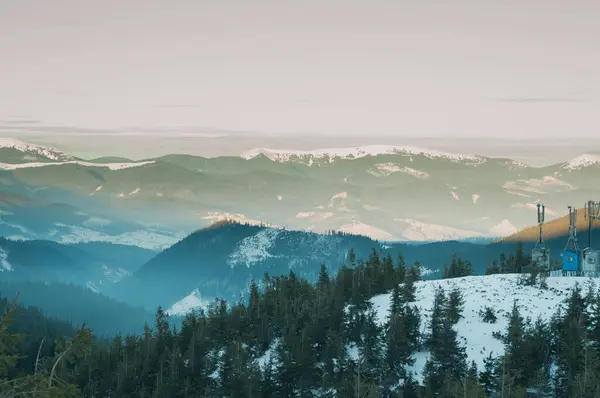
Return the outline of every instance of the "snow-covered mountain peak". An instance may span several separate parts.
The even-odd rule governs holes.
[[[408,226],[402,235],[402,239],[409,241],[429,242],[451,240],[460,240],[468,238],[482,237],[480,233],[473,231],[459,229],[447,226],[424,223],[416,220],[404,218],[395,218],[394,221],[406,224]]]
[[[240,156],[245,159],[251,159],[263,155],[275,162],[286,162],[304,160],[329,158],[330,163],[336,158],[345,159],[355,159],[370,156],[398,154],[406,156],[415,155],[421,155],[430,158],[441,158],[457,162],[462,161],[472,162],[478,164],[485,162],[486,158],[480,156],[468,154],[459,154],[408,146],[368,145],[367,146],[319,149],[303,151],[295,150],[257,148],[245,152]]]
[[[580,169],[594,165],[600,164],[600,155],[594,154],[584,154],[572,159],[564,164],[562,168],[570,170],[575,170]]]
[[[9,148],[17,150],[26,154],[43,157],[44,158],[55,161],[65,161],[72,160],[73,157],[63,152],[56,149],[28,143],[16,139],[8,138],[0,138],[0,148]]]

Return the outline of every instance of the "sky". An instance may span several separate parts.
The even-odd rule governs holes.
[[[498,137],[546,140],[598,136],[600,126],[600,2],[589,0],[416,0],[304,0],[300,1],[268,0],[89,0],[0,0],[0,132],[19,132],[127,134],[152,131],[170,134],[203,134],[226,131],[287,136],[305,134],[373,137]]]

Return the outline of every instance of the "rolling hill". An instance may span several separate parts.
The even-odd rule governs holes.
[[[514,251],[514,243],[491,245],[453,241],[437,242],[421,244],[391,243],[376,241],[364,236],[339,233],[319,234],[311,232],[289,230],[265,226],[242,224],[235,222],[223,222],[199,230],[154,257],[130,277],[111,286],[109,294],[123,301],[151,309],[160,304],[167,309],[176,304],[185,307],[182,302],[205,303],[217,297],[235,301],[246,291],[252,279],[261,281],[265,273],[274,276],[288,274],[290,270],[300,277],[315,281],[322,263],[333,273],[346,263],[349,250],[353,248],[358,259],[367,259],[373,249],[385,255],[390,255],[394,261],[402,254],[406,264],[411,265],[419,261],[425,279],[438,278],[445,264],[449,264],[454,254],[473,263],[474,273],[482,275],[487,266],[503,252]]]
[[[550,221],[545,223],[543,227],[543,231],[544,239],[551,240],[562,239],[566,241],[568,235],[569,225],[569,216],[567,215]],[[515,242],[519,241],[526,242],[536,242],[539,237],[539,227],[537,225],[525,228],[514,234],[499,239],[498,242]],[[576,226],[579,240],[583,244],[587,245],[588,241],[589,222],[584,218],[584,208],[579,208],[577,212]],[[592,225],[592,236],[594,232],[600,230],[600,224],[595,221]]]

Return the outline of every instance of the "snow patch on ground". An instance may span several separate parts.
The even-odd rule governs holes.
[[[260,356],[257,360],[258,363],[261,369],[264,371],[266,370],[270,360],[271,360],[272,357],[274,364],[277,360],[276,355],[276,351],[278,346],[280,342],[279,338],[276,338],[269,346],[269,347],[262,356]]]
[[[436,241],[457,240],[481,236],[482,234],[473,231],[463,230],[447,226],[424,223],[416,220],[404,218],[395,218],[394,221],[407,224],[407,228],[402,234],[403,238],[410,241]]]
[[[103,187],[103,185],[98,186],[95,190],[96,192],[100,191]]]
[[[91,281],[89,281],[86,283],[86,287],[95,293],[100,293],[100,289]]]
[[[363,208],[369,211],[379,210],[378,209],[380,208],[376,206],[367,205],[369,204],[365,204],[364,203]]]
[[[12,266],[8,261],[8,253],[2,248],[0,248],[0,272],[9,271],[13,271],[13,267]]]
[[[283,196],[279,195],[277,197],[278,201],[282,201],[283,200]]]
[[[463,317],[456,326],[459,338],[467,347],[468,363],[474,360],[479,369],[483,369],[483,361],[492,351],[494,356],[501,355],[504,350],[503,343],[491,336],[493,332],[505,332],[508,322],[507,316],[511,311],[514,299],[518,303],[522,317],[530,316],[534,322],[538,316],[547,321],[555,313],[577,282],[582,288],[582,294],[587,294],[587,285],[592,280],[584,277],[549,277],[547,281],[549,289],[544,291],[536,287],[522,286],[518,284],[519,274],[472,276],[460,278],[428,281],[420,281],[416,283],[416,305],[423,317],[422,325],[428,325],[436,287],[440,286],[448,293],[455,285],[463,292],[465,303]],[[371,298],[380,325],[384,323],[389,309],[390,293]],[[416,364],[409,369],[421,380],[424,366],[429,354],[424,351],[415,354]],[[487,306],[493,308],[499,320],[494,324],[483,323],[478,313]],[[352,353],[357,359],[357,351]]]
[[[166,312],[169,316],[184,316],[194,310],[202,308],[203,309],[207,309],[211,301],[206,299],[203,299],[198,289],[196,289],[187,296],[183,298],[171,306]]]
[[[344,199],[348,197],[348,193],[346,192],[341,192],[336,194],[331,197],[330,202],[334,201],[336,199]]]
[[[519,179],[515,181],[507,181],[503,186],[504,189],[512,192],[516,191],[520,191],[538,194],[548,193],[548,188],[553,192],[568,192],[574,189],[572,185],[553,176],[545,176],[540,179]]]
[[[101,268],[105,277],[111,282],[114,283],[120,282],[122,280],[127,277],[132,276],[132,273],[125,269],[121,268],[114,269],[110,268],[105,265],[102,265]]]
[[[421,179],[426,179],[430,177],[429,173],[400,165],[392,162],[386,163],[380,163],[374,165],[375,169],[369,169],[368,172],[373,175],[377,177],[385,177],[395,173],[399,172],[410,175],[416,178]]]
[[[460,199],[459,194],[453,191],[452,190],[451,194],[455,200],[459,201]]]
[[[128,196],[132,196],[140,192],[141,188],[137,187],[139,188],[137,188],[128,194]]]
[[[478,199],[480,198],[480,195],[478,194],[473,194],[472,196],[472,200],[474,204],[476,204]]]
[[[233,267],[240,264],[249,267],[254,264],[265,260],[274,256],[267,251],[273,246],[277,237],[282,231],[274,228],[265,228],[254,235],[244,238],[238,243],[235,251],[230,256],[228,261],[231,267]]]

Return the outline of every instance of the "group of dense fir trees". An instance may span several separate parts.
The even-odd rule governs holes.
[[[179,327],[175,327],[161,308],[157,310],[154,326],[146,325],[142,335],[118,336],[110,340],[93,339],[90,330],[84,326],[74,331],[57,321],[45,320],[38,312],[28,312],[6,300],[1,303],[6,309],[0,321],[0,397],[335,397],[490,397],[513,398],[530,396],[551,397],[600,397],[600,294],[592,289],[584,295],[579,287],[571,292],[564,310],[558,311],[550,321],[524,319],[515,303],[506,329],[495,337],[505,344],[505,354],[490,353],[480,368],[467,360],[466,347],[459,339],[456,326],[461,320],[464,301],[460,288],[436,289],[432,306],[425,315],[416,303],[421,269],[419,264],[405,266],[402,256],[395,260],[373,251],[367,260],[357,260],[351,251],[347,264],[333,277],[323,265],[315,285],[296,277],[292,271],[286,276],[266,277],[258,283],[251,283],[248,300],[230,304],[218,299],[205,311],[198,310],[187,315]],[[444,273],[448,279],[467,273],[471,265],[455,257]],[[389,309],[386,314],[378,314],[372,297],[389,292]],[[481,315],[483,321],[494,323],[501,316],[488,307]],[[428,358],[423,370],[416,368],[415,356]]]

